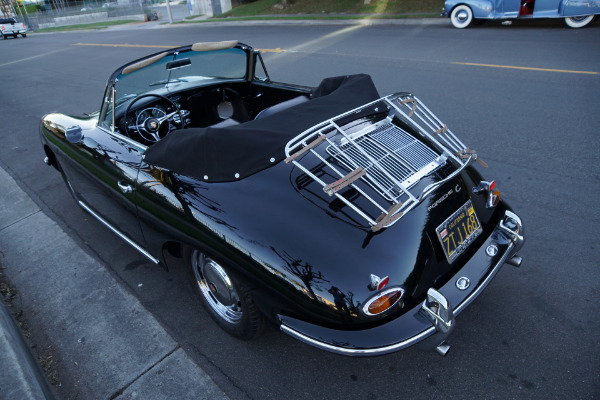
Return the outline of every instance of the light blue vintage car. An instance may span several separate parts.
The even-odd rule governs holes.
[[[449,16],[454,27],[459,29],[466,28],[474,23],[489,19],[521,19],[544,18],[564,18],[567,25],[572,28],[581,28],[592,22],[596,15],[600,14],[600,0],[445,0],[444,16]]]

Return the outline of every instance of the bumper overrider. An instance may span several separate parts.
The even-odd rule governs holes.
[[[484,244],[458,273],[439,289],[430,288],[425,301],[420,305],[410,310],[398,318],[378,327],[356,331],[344,331],[322,327],[283,315],[278,316],[281,323],[280,330],[304,342],[324,350],[348,356],[374,356],[394,352],[422,342],[442,355],[446,354],[450,347],[445,341],[455,328],[455,317],[477,298],[505,263],[518,267],[523,259],[516,254],[524,244],[524,232],[521,219],[511,211],[505,211],[504,217]]]

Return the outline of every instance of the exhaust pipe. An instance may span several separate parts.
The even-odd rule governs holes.
[[[510,259],[506,261],[506,263],[515,267],[520,267],[523,260],[523,258],[517,255],[515,255]]]
[[[440,343],[435,349],[436,352],[442,356],[446,356],[446,355],[449,351],[451,347],[448,343],[444,341],[445,342]]]

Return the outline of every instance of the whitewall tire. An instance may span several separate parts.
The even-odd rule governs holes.
[[[450,15],[451,22],[454,27],[459,29],[463,29],[469,27],[472,23],[474,19],[472,9],[466,5],[462,4],[455,7],[452,11]]]
[[[568,27],[573,28],[575,29],[584,27],[590,23],[591,23],[594,18],[594,15],[588,15],[590,16],[569,17],[565,18],[565,22]]]

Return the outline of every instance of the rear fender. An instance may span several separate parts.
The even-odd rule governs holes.
[[[600,0],[563,0],[559,2],[558,13],[558,17],[573,17],[577,16],[598,15],[600,14]]]

